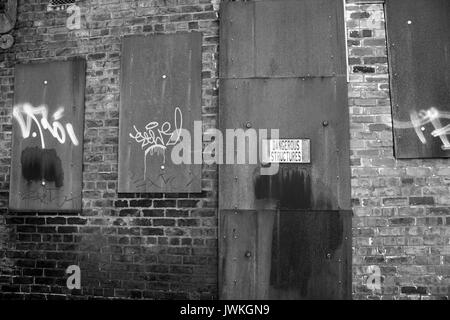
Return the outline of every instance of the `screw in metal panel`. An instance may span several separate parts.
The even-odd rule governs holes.
[[[409,19],[407,22],[408,25],[411,25],[412,23],[411,19],[410,21]]]
[[[245,125],[246,128],[251,128],[252,126],[252,125],[248,120]]]
[[[165,166],[163,165],[161,165],[161,169],[164,170],[165,168]]]
[[[165,79],[167,78],[167,75],[163,74],[165,75],[162,75],[162,78]]]
[[[326,256],[327,259],[331,259],[331,254],[329,253],[327,253]]]
[[[48,83],[47,79],[46,81],[45,79],[43,83],[45,84],[43,85],[45,85],[49,84]]]
[[[327,127],[329,124],[330,123],[326,120],[322,122],[322,125],[325,127]]]
[[[250,256],[251,258],[251,253],[252,252],[248,251],[245,253],[245,257],[249,258]]]

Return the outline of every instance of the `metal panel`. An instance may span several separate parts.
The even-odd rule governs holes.
[[[220,62],[219,64],[221,77],[226,78],[253,77],[255,74],[255,56],[254,39],[255,35],[254,20],[254,12],[255,2],[222,2],[220,8],[220,56]]]
[[[84,103],[85,73],[85,61],[81,59],[75,59],[71,61],[18,65],[15,69],[15,86],[13,116],[13,140],[11,173],[10,210],[54,211],[81,210]]]
[[[348,112],[343,5],[341,1],[317,0],[294,1],[228,2],[222,4],[221,22],[219,120],[221,129],[239,129],[250,136],[246,148],[260,144],[265,139],[310,139],[310,163],[281,163],[275,175],[262,175],[261,170],[265,165],[258,160],[250,164],[248,157],[244,164],[225,164],[219,167],[219,214],[220,218],[219,267],[220,294],[222,299],[310,299],[321,298],[338,299],[349,298],[351,294],[351,220],[349,212],[345,216],[341,209],[350,209],[350,180]],[[225,135],[225,156],[225,162],[230,154],[235,157],[242,150]],[[279,129],[279,136],[261,134],[271,129]]]
[[[176,164],[171,159],[172,148],[181,141],[179,137],[182,128],[191,133],[191,141],[194,148],[194,120],[201,121],[201,47],[202,37],[201,33],[194,32],[167,35],[133,36],[124,38],[122,56],[119,158],[119,192],[201,192],[201,164]],[[201,155],[201,142],[196,150],[192,149],[189,155],[192,163],[196,152]],[[201,140],[201,125],[199,134]]]
[[[345,33],[343,19],[343,7],[341,1],[329,0],[314,0],[288,1],[266,1],[250,3],[228,2],[224,3],[222,8],[221,19],[221,77],[226,78],[310,76],[329,76],[346,74],[345,45]]]
[[[285,210],[280,211],[272,210],[255,211],[251,210],[222,210],[220,214],[221,220],[219,252],[220,299],[293,299],[297,300],[308,299],[351,299],[351,212],[316,212]]]
[[[450,25],[450,2],[446,0],[388,0],[386,9],[393,107],[395,154],[397,158],[425,158],[450,157],[450,143],[448,139],[449,129],[444,127],[450,124],[450,39],[449,35]]]
[[[280,164],[279,174],[272,176],[260,176],[260,164],[225,165],[219,166],[219,189],[219,205],[221,209],[255,209],[262,199],[280,201],[281,206],[287,208],[326,210],[350,209],[349,133],[348,122],[346,80],[345,76],[334,78],[319,78],[253,79],[249,80],[233,79],[221,80],[220,109],[220,128],[244,128],[248,121],[253,129],[279,129],[279,138],[292,138],[311,139],[311,164]]]

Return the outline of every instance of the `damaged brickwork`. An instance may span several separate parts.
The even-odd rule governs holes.
[[[117,194],[118,141],[121,39],[122,35],[184,32],[193,30],[203,32],[202,62],[202,118],[205,127],[215,127],[217,119],[218,35],[218,3],[207,0],[78,0],[82,15],[81,29],[69,31],[66,27],[67,13],[61,11],[47,12],[47,0],[19,0],[17,24],[13,32],[16,45],[0,54],[0,298],[25,299],[143,298],[156,299],[217,299],[217,170],[215,166],[202,166],[202,194]],[[369,4],[348,0],[346,6],[350,80],[349,87],[349,106],[350,110],[353,219],[353,299],[441,299],[449,296],[450,279],[450,161],[443,159],[417,160],[396,160],[393,155],[393,145],[391,112],[383,1],[373,1]],[[62,60],[79,55],[87,59],[83,183],[83,211],[77,214],[57,213],[8,213],[8,203],[14,70],[15,63]],[[69,291],[66,286],[66,267],[73,264],[81,266],[81,289]],[[372,291],[366,285],[372,266],[379,266],[381,274],[381,290]]]

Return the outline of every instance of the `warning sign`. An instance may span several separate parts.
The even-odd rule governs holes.
[[[267,140],[262,140],[262,159],[264,163],[310,163],[310,139],[271,139]]]

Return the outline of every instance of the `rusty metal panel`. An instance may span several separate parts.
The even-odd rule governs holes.
[[[450,27],[450,0],[388,0],[386,7],[386,11],[391,79],[391,92],[393,103],[393,118],[395,149],[396,158],[427,158],[450,157],[450,143],[448,139],[450,119],[450,41],[449,33]]]
[[[119,192],[201,192],[201,164],[193,164],[195,152],[201,157],[201,143],[197,145],[194,139],[194,121],[201,121],[201,52],[202,34],[197,32],[166,35],[132,36],[123,39],[122,59],[119,154]],[[172,161],[171,154],[173,148],[181,142],[182,130],[188,130],[191,136],[191,143],[185,141],[191,149],[187,151],[189,163],[176,164]],[[201,124],[196,133],[201,136]]]
[[[304,76],[329,76],[346,74],[344,12],[342,2],[333,0],[314,0],[289,1],[233,2],[227,2],[223,4],[221,16],[221,61],[221,78],[277,77]]]
[[[15,85],[13,115],[13,137],[9,210],[32,211],[66,211],[81,210],[82,184],[84,104],[85,72],[85,61],[81,59],[75,59],[71,61],[17,65],[15,69]]]
[[[261,211],[245,210],[234,211],[227,210],[223,210],[220,214],[221,219],[220,223],[219,266],[219,290],[221,299],[269,299],[270,270],[272,253],[272,246],[274,223],[276,215],[276,211],[265,210]]]
[[[292,299],[296,300],[311,299],[351,299],[351,212],[341,211],[312,212],[293,210],[222,210],[220,214],[219,261],[219,290],[221,299]]]
[[[331,210],[351,209],[350,198],[349,135],[348,120],[346,78],[342,76],[334,78],[239,79],[221,80],[220,107],[219,113],[220,126],[223,130],[239,128],[244,129],[248,123],[252,129],[279,129],[279,138],[310,139],[310,164],[281,164],[278,174],[270,176],[260,176],[261,163],[254,164],[226,165],[219,166],[219,208],[224,209],[256,209],[262,200],[273,202],[281,208],[298,209]]]

